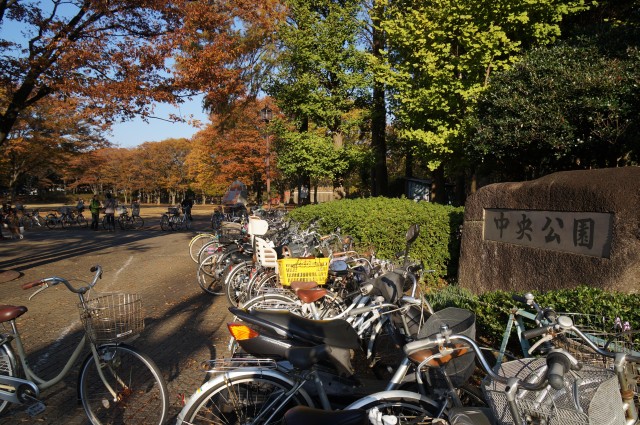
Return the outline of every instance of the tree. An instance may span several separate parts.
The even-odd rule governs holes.
[[[640,130],[640,38],[636,32],[627,31],[616,36],[615,32],[569,40],[550,47],[531,50],[512,70],[494,78],[488,90],[480,96],[476,113],[468,121],[472,131],[467,148],[469,160],[485,174],[497,179],[533,179],[554,171],[635,165],[640,160],[640,143],[637,137]]]
[[[227,114],[213,114],[212,123],[194,136],[194,142],[197,147],[189,158],[188,162],[195,177],[198,187],[208,190],[209,194],[222,193],[230,183],[237,179],[247,182],[253,182],[256,172],[260,174],[262,180],[266,178],[266,167],[267,145],[265,141],[266,127],[259,117],[259,110],[267,104],[269,100],[254,102],[239,100]],[[270,171],[274,179],[278,174],[273,166]],[[270,154],[275,164],[275,156],[273,150]]]
[[[62,177],[71,158],[109,144],[100,136],[100,128],[96,123],[77,112],[77,104],[74,100],[60,101],[53,98],[48,98],[26,109],[23,113],[23,118],[14,126],[4,146],[0,147],[0,165],[0,171],[13,193],[19,184],[26,183],[31,186],[36,185],[52,173]],[[6,104],[0,101],[0,105]]]
[[[353,134],[349,132],[355,122],[364,121],[367,112],[365,108],[368,102],[370,81],[367,69],[367,57],[357,44],[361,28],[360,15],[363,7],[359,1],[343,1],[325,0],[321,1],[297,0],[287,0],[287,18],[277,29],[280,50],[276,59],[278,66],[267,88],[267,92],[276,99],[277,104],[284,114],[294,119],[298,128],[292,131],[305,132],[312,128],[322,128],[331,139],[336,150],[342,149],[346,144],[358,141],[362,133]],[[300,137],[292,134],[282,136],[288,140],[316,140],[314,135]],[[325,173],[335,176],[337,187],[341,187],[341,176],[335,172],[338,168],[334,167]],[[313,170],[301,170],[296,179],[309,178]],[[337,196],[345,196],[339,188]]]
[[[386,1],[385,17],[378,24],[387,36],[387,49],[376,69],[379,73],[377,78],[385,82],[390,90],[389,102],[398,137],[414,150],[431,170],[435,170],[451,158],[460,143],[462,119],[474,108],[476,96],[485,89],[491,76],[512,66],[525,49],[531,46],[552,42],[559,34],[559,25],[563,16],[585,9],[584,1],[550,0],[527,2],[508,0],[444,0],[428,1]]]
[[[44,7],[40,2],[4,1],[0,3],[0,23],[5,29],[4,33],[15,35],[19,30],[24,36],[23,40],[8,38],[0,41],[3,47],[0,63],[0,83],[7,94],[8,102],[0,111],[0,146],[5,143],[13,127],[27,108],[50,96],[65,99],[73,98],[78,101],[78,113],[102,117],[107,124],[115,117],[127,118],[137,114],[150,115],[153,101],[177,101],[165,61],[172,51],[171,37],[182,22],[181,5],[173,1],[123,0],[104,2],[89,0],[53,1]]]

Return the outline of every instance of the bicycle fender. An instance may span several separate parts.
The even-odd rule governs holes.
[[[359,409],[373,402],[388,399],[418,400],[428,404],[434,407],[434,409],[440,409],[441,405],[432,399],[418,393],[402,390],[391,390],[389,391],[383,391],[368,395],[356,401],[344,408],[345,410],[352,409]]]

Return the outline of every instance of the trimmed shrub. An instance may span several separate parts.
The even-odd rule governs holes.
[[[410,254],[412,258],[423,261],[426,269],[435,269],[438,276],[456,276],[459,256],[459,231],[463,218],[463,209],[424,202],[417,203],[406,199],[376,197],[361,199],[336,201],[298,208],[290,212],[290,218],[305,224],[316,218],[322,218],[319,224],[322,232],[330,232],[339,226],[343,235],[349,235],[355,238],[357,249],[363,251],[373,249],[377,258],[394,259],[397,253],[404,250],[406,233],[410,225],[417,223],[420,227],[420,235],[412,247]]]

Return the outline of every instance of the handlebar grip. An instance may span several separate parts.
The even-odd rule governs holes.
[[[568,359],[561,353],[552,353],[554,352],[548,354],[547,359],[547,364],[548,368],[547,377],[548,381],[552,388],[559,390],[564,387],[564,374],[568,371],[570,367],[570,363]]]
[[[512,298],[514,301],[519,302],[525,304],[527,304],[527,300],[524,296],[518,295],[513,295]]]
[[[25,290],[33,288],[33,287],[41,285],[45,283],[44,279],[39,279],[39,280],[31,282],[26,283],[22,285],[22,289]]]
[[[553,326],[543,326],[545,327],[541,327],[523,331],[522,333],[522,337],[528,340],[532,338],[540,336],[545,334],[553,330]]]

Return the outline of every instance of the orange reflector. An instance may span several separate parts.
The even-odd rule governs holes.
[[[227,325],[230,332],[233,337],[237,340],[245,340],[257,337],[260,335],[255,331],[242,323],[228,323]]]

